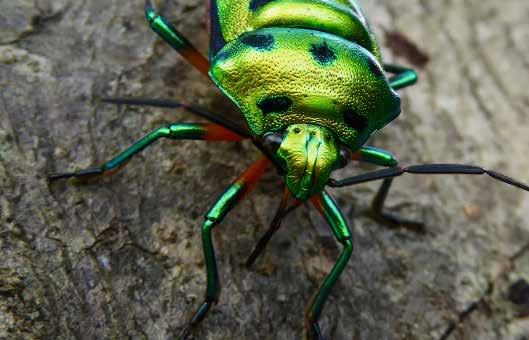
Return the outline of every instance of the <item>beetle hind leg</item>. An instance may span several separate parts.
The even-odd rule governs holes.
[[[185,59],[191,64],[200,72],[209,78],[208,72],[209,68],[209,61],[165,18],[156,11],[152,0],[145,0],[145,15],[148,22],[153,31],[155,32],[181,55]]]

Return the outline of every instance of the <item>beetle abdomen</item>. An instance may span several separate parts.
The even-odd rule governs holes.
[[[353,0],[212,0],[212,34],[211,55],[213,56],[222,48],[224,44],[237,38],[246,32],[268,27],[302,28],[320,31],[336,35],[353,42],[357,43],[367,49],[380,61],[379,48],[366,20],[360,9]]]
[[[220,89],[240,107],[252,132],[259,136],[271,131],[280,131],[293,124],[303,123],[320,125],[329,128],[346,145],[353,150],[363,144],[369,135],[397,116],[400,111],[400,101],[398,96],[390,87],[380,65],[372,54],[361,46],[336,35],[307,29],[283,28],[265,28],[246,33],[226,45],[211,62],[210,75]]]

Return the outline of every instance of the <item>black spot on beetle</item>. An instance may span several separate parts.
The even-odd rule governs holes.
[[[368,125],[368,121],[366,117],[362,116],[353,110],[349,109],[345,109],[343,112],[344,119],[347,125],[354,129],[358,131],[361,131],[365,129]]]
[[[286,96],[279,96],[277,97],[268,97],[261,100],[257,103],[257,106],[265,115],[271,113],[281,113],[285,112],[289,109],[292,104],[292,100]]]
[[[254,48],[260,50],[270,50],[273,48],[274,42],[274,38],[272,35],[268,34],[250,34],[242,37],[241,42],[246,45]]]
[[[275,1],[273,0],[251,0],[250,4],[249,5],[249,9],[252,11],[256,11],[260,8],[271,2]]]
[[[334,51],[328,46],[327,42],[323,42],[322,44],[312,44],[309,50],[315,60],[319,63],[323,65],[328,65],[335,61],[337,57]]]
[[[381,78],[385,75],[384,74],[381,68],[374,60],[370,59],[368,61],[368,65],[372,73],[379,78]]]

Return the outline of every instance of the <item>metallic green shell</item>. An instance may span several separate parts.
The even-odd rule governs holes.
[[[319,31],[330,33],[359,44],[369,51],[381,62],[380,50],[366,19],[361,10],[354,0],[215,0],[215,6],[216,12],[211,14],[217,16],[213,19],[218,22],[220,26],[218,32],[222,37],[215,38],[228,42],[236,39],[246,32],[268,27],[281,27],[313,29]]]
[[[400,100],[396,92],[391,89],[379,63],[373,55],[362,46],[335,35],[307,29],[277,28],[266,28],[246,33],[227,44],[212,61],[210,75],[219,88],[240,107],[252,132],[259,136],[271,131],[280,131],[293,124],[312,124],[326,127],[334,133],[342,143],[354,151],[363,144],[372,133],[394,119],[400,112]]]

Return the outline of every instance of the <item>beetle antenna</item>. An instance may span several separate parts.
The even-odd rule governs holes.
[[[292,206],[288,207],[288,201],[291,196],[290,192],[286,186],[285,187],[283,193],[282,199],[274,217],[267,232],[263,235],[255,247],[252,253],[248,258],[245,264],[248,269],[254,264],[256,260],[261,254],[272,237],[279,229],[281,225],[282,220],[291,212],[301,205],[302,202],[297,200]]]
[[[281,164],[276,159],[264,146],[261,140],[253,136],[245,129],[236,123],[226,118],[211,112],[204,108],[195,105],[185,104],[177,101],[166,99],[129,98],[118,97],[108,98],[105,97],[100,99],[102,103],[107,103],[121,105],[146,106],[164,108],[181,108],[186,110],[210,121],[226,128],[243,137],[251,139],[254,145],[265,155],[272,161],[276,169],[281,174],[283,170]]]
[[[221,117],[217,114],[210,112],[206,109],[195,105],[187,104],[172,100],[166,99],[131,98],[118,97],[114,98],[105,98],[101,98],[101,102],[106,103],[121,105],[146,106],[164,108],[182,108],[203,118],[227,128],[240,135],[247,138],[251,138],[251,136],[246,129],[243,128],[236,123],[224,117]]]
[[[519,181],[494,171],[489,170],[476,166],[453,164],[424,164],[422,165],[416,165],[405,167],[395,167],[372,172],[340,180],[330,179],[328,183],[329,187],[343,187],[382,179],[398,177],[406,173],[417,174],[453,174],[476,175],[482,175],[486,174],[495,179],[529,192],[529,186]]]

